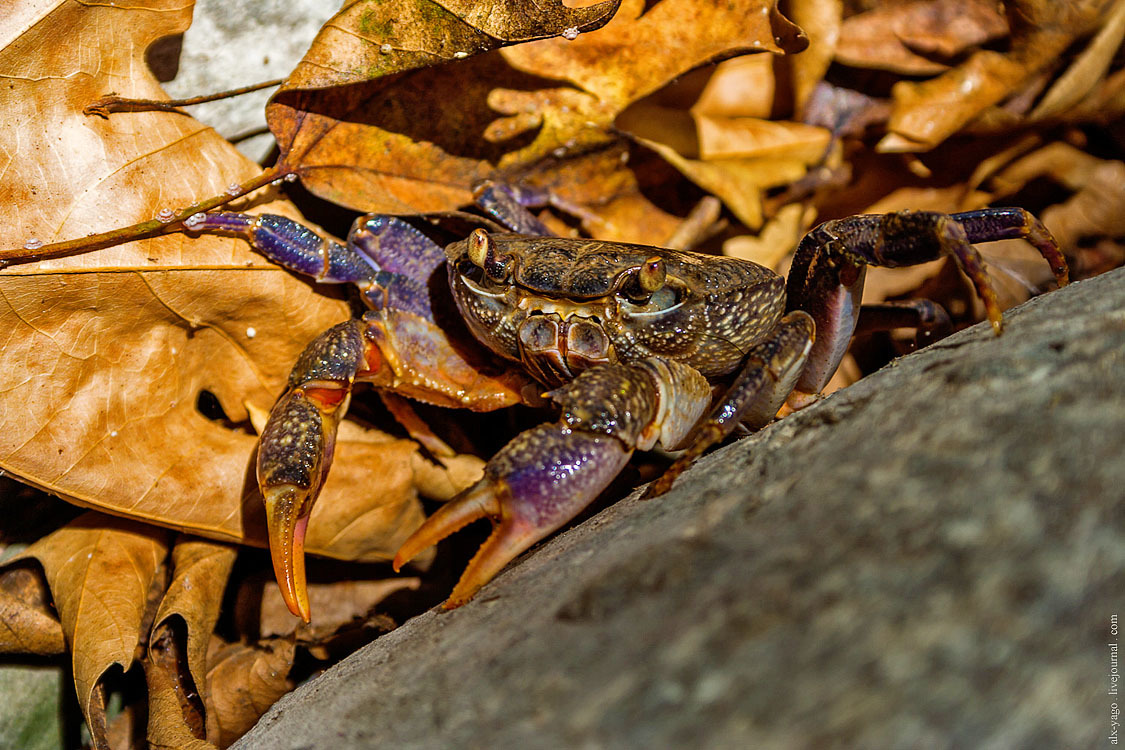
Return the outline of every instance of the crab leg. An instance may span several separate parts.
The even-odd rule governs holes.
[[[740,371],[726,392],[692,434],[687,442],[687,448],[664,474],[650,485],[645,494],[646,499],[661,495],[669,490],[677,477],[710,447],[728,437],[739,424],[757,430],[771,421],[792,390],[804,366],[815,338],[813,318],[801,311],[794,311],[784,316],[770,337],[754,346],[743,361]]]
[[[658,442],[673,446],[684,438],[711,401],[710,387],[700,374],[684,364],[651,358],[631,365],[613,364],[591,368],[549,395],[563,407],[557,423],[540,425],[515,437],[486,465],[484,478],[439,509],[401,547],[392,562],[396,571],[423,550],[477,519],[490,518],[494,530],[470,563],[443,607],[449,610],[464,604],[511,560],[576,516],[616,477],[636,449],[649,449]]]
[[[983,259],[971,243],[1022,237],[1035,247],[1049,264],[1060,286],[1068,282],[1066,262],[1052,237],[1037,218],[1020,208],[993,208],[950,215],[935,212],[907,211],[882,215],[863,215],[825,222],[807,234],[796,251],[787,284],[787,309],[808,311],[816,322],[816,340],[804,372],[798,381],[790,404],[797,409],[811,401],[834,373],[845,352],[857,322],[866,265],[898,267],[919,264],[951,255],[974,285],[997,335],[1002,331],[1002,316],[993,287],[984,269]]]

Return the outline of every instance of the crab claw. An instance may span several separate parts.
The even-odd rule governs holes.
[[[257,476],[265,506],[268,538],[275,575],[284,601],[292,613],[308,623],[310,614],[305,575],[304,542],[307,525],[314,503],[332,462],[338,420],[347,404],[348,394],[344,387],[329,387],[329,383],[320,380],[317,387],[292,387],[275,405],[258,442]]]
[[[308,491],[289,484],[263,489],[266,514],[268,539],[274,571],[283,598],[289,610],[304,621],[309,623],[311,615],[306,583],[304,552],[304,540],[312,504]]]
[[[395,556],[393,566],[396,571],[419,553],[475,520],[488,517],[493,523],[493,532],[473,558],[443,606],[447,610],[463,605],[510,561],[573,518],[595,498],[622,469],[633,451],[613,436],[570,430],[559,424],[544,424],[522,433],[501,450],[486,466],[484,478],[442,507],[406,540]]]

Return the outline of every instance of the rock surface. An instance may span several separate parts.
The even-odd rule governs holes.
[[[706,456],[664,497],[644,503],[634,494],[521,558],[464,608],[448,613],[428,612],[375,642],[279,702],[235,748],[690,747],[727,748],[870,747],[1107,747],[1113,697],[1109,695],[1111,616],[1125,613],[1125,271],[1118,271],[1034,300],[1007,315],[1007,333],[998,340],[980,325],[906,358],[797,415]]]

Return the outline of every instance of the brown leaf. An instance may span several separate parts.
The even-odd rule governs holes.
[[[203,390],[214,394],[231,423],[246,420],[245,402],[268,406],[280,391],[292,362],[309,339],[350,313],[344,301],[314,292],[310,285],[266,261],[237,239],[173,234],[80,255],[12,267],[0,272],[0,318],[7,333],[0,356],[0,467],[73,502],[220,539],[264,543],[263,519],[250,470],[255,437],[204,417],[195,406]],[[144,62],[144,49],[159,37],[184,29],[191,7],[156,1],[123,9],[102,4],[19,5],[6,21],[4,45],[0,50],[0,149],[14,156],[0,175],[0,215],[15,241],[68,239],[154,217],[161,209],[189,205],[261,172],[206,126],[179,114],[144,112],[91,119],[80,112],[86,103],[110,90],[132,97],[164,98]],[[412,489],[393,483],[389,497],[372,496],[364,482],[347,487],[336,481],[325,492],[323,507],[370,513],[368,502],[381,506],[375,515],[393,522],[416,523],[421,516]],[[310,552],[382,557],[408,529],[372,529],[371,544],[334,552],[332,533],[310,533]],[[288,205],[276,202],[259,208],[293,214]],[[352,519],[338,519],[334,528],[346,527]],[[345,451],[337,459],[338,468],[349,459]]]
[[[49,591],[41,573],[32,566],[17,565],[8,567],[0,571],[0,653],[51,655],[63,653],[65,646],[63,630],[52,608]]]
[[[792,106],[795,113],[802,113],[815,88],[823,79],[833,60],[839,39],[843,13],[842,0],[792,0],[789,6],[790,14],[796,24],[806,31],[810,41],[809,48],[800,54],[785,58],[792,73],[793,99]]]
[[[667,0],[649,8],[640,0],[626,0],[617,15],[604,29],[571,42],[554,39],[508,48],[499,53],[515,68],[542,77],[566,80],[580,89],[581,95],[566,89],[544,90],[524,98],[534,101],[539,130],[533,143],[501,160],[501,167],[510,167],[513,162],[530,163],[561,147],[572,150],[598,141],[590,131],[608,128],[614,117],[632,103],[666,85],[676,77],[703,64],[753,51],[796,52],[808,44],[798,28],[778,13],[775,1],[747,0],[718,4],[684,0]],[[661,49],[661,55],[637,55],[637,49]]]
[[[267,117],[286,164],[299,170],[305,185],[322,197],[358,210],[392,212],[439,211],[470,202],[468,187],[488,174],[486,162],[499,154],[473,155],[486,124],[495,117],[484,105],[488,90],[500,76],[490,68],[501,61],[484,61],[485,74],[477,73],[482,61],[467,61],[455,68],[425,69],[438,63],[459,60],[497,47],[506,39],[513,41],[597,29],[617,10],[618,0],[578,9],[567,8],[557,0],[535,3],[506,2],[498,12],[497,5],[452,1],[440,5],[424,0],[403,3],[353,2],[327,24],[304,59],[267,107]]]
[[[768,118],[773,110],[777,84],[774,73],[774,59],[772,55],[744,55],[720,62],[714,69],[697,99],[690,107],[691,113],[697,116],[724,117],[745,117]],[[804,58],[807,51],[792,58]]]
[[[793,203],[782,207],[776,216],[766,223],[757,236],[745,235],[738,236],[728,239],[723,245],[723,254],[729,256],[751,261],[775,270],[780,271],[786,257],[793,252],[805,233],[810,227],[815,216],[815,211],[800,204]]]
[[[1056,63],[1073,42],[1096,27],[1111,0],[1082,0],[1066,3],[1046,2],[1042,0],[1013,0],[1011,51],[1004,53],[988,50],[977,51],[962,64],[934,79],[917,83],[901,81],[893,87],[895,108],[888,125],[889,134],[880,141],[878,149],[885,152],[924,151],[943,141],[985,110],[1015,93],[1038,74]]]
[[[294,618],[273,583],[268,581],[263,592],[259,614],[260,634],[265,637],[291,635],[296,631],[303,640],[325,639],[340,627],[366,615],[382,600],[398,591],[415,590],[420,586],[420,578],[400,576],[395,578],[368,580],[357,579],[326,582],[310,582],[308,587],[311,611],[315,614],[313,622],[309,626]]]
[[[286,90],[323,88],[368,81],[379,77],[460,59],[498,47],[503,42],[514,43],[561,35],[593,31],[607,23],[616,11],[621,0],[610,0],[579,8],[568,7],[560,0],[491,0],[485,3],[468,0],[401,0],[393,4],[378,0],[350,0],[322,29],[306,54],[285,83]]]
[[[986,0],[920,0],[881,7],[847,18],[840,30],[840,40],[835,52],[837,61],[850,66],[888,70],[909,75],[931,75],[943,72],[950,67],[945,61],[966,50],[1007,34],[1008,24],[997,3]]]
[[[1122,40],[1125,36],[1125,1],[1116,0],[1100,29],[1087,47],[1061,76],[1055,81],[1028,117],[1033,120],[1043,120],[1058,116],[1068,111],[1090,94],[1104,77],[1121,45]]]
[[[218,619],[224,591],[238,550],[228,545],[182,536],[172,549],[172,579],[156,613],[153,640],[160,640],[171,626],[168,619],[179,616],[186,628],[185,659],[195,685],[203,689],[206,670],[206,653],[210,638]]]
[[[665,0],[643,14],[643,0],[630,0],[607,26],[572,40],[555,38],[511,47],[437,68],[423,68],[357,85],[318,90],[302,90],[303,80],[291,79],[266,111],[288,165],[320,196],[358,210],[394,212],[438,211],[454,208],[470,201],[469,187],[498,167],[512,175],[551,155],[595,147],[614,140],[607,131],[616,115],[631,103],[699,64],[750,50],[799,49],[804,37],[765,0],[744,0],[719,6],[694,0]],[[635,50],[658,44],[667,54],[639,59]],[[424,31],[427,38],[440,36],[442,27]]]
[[[36,559],[43,566],[71,651],[76,692],[83,712],[90,719],[95,685],[106,670],[115,664],[128,669],[141,636],[140,629],[151,585],[167,552],[167,532],[95,513],[87,513],[32,545],[14,559]]]
[[[226,747],[247,731],[270,706],[291,689],[287,676],[292,666],[295,648],[292,639],[275,638],[265,639],[254,646],[238,643],[226,644],[215,638],[208,657],[207,696],[207,738],[219,747]]]
[[[804,176],[810,164],[820,160],[828,141],[827,131],[819,130],[823,137],[819,149],[807,149],[803,155],[798,149],[792,156],[701,160],[685,158],[666,145],[643,139],[637,141],[659,154],[700,187],[720,198],[742,223],[755,231],[763,225],[762,191],[768,188],[792,183]],[[795,123],[789,123],[797,127],[806,128]]]

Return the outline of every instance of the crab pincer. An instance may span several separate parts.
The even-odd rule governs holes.
[[[423,550],[480,518],[490,518],[494,530],[473,558],[443,607],[449,610],[463,605],[510,561],[575,517],[607,487],[628,461],[635,449],[649,450],[658,442],[671,447],[682,441],[710,404],[710,385],[694,369],[676,362],[650,358],[631,364],[613,364],[589,369],[567,384],[547,394],[562,406],[560,420],[527,430],[512,440],[488,462],[483,479],[440,508],[402,545],[393,562],[396,571]]]

